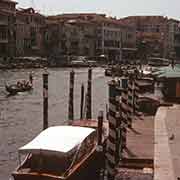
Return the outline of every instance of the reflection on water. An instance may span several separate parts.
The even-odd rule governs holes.
[[[34,137],[41,131],[43,126],[42,123],[42,72],[44,72],[40,69],[14,70],[0,71],[0,179],[9,179],[10,174],[12,170],[16,167],[18,163],[17,158],[17,149],[26,143]],[[62,123],[67,120],[68,100],[68,95],[69,73],[71,69],[62,69],[59,68],[55,69],[49,69],[49,126],[64,124]],[[107,84],[108,78],[104,77],[104,73],[103,69],[99,68],[95,68],[93,71],[93,81],[92,88],[93,94],[92,98],[93,104],[93,117],[95,118],[97,115],[99,110],[104,110],[107,102],[107,94],[108,89]],[[18,79],[27,79],[29,71],[34,71],[35,76],[34,79],[34,87],[33,91],[29,92],[22,93],[15,96],[7,96],[4,86],[5,81],[14,82]],[[75,69],[75,90],[74,94],[75,98],[75,105],[74,110],[75,114],[75,118],[80,118],[80,91],[82,83],[87,84],[87,68],[81,68],[79,69]]]

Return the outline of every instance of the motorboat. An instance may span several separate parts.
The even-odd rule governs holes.
[[[27,144],[18,149],[20,165],[17,168],[12,174],[15,180],[67,180],[81,180],[88,179],[91,175],[92,178],[97,177],[98,173],[98,169],[101,168],[104,161],[101,156],[97,150],[97,132],[95,128],[88,127],[84,127],[80,126],[76,122],[76,125],[70,125],[56,126],[50,127],[40,133],[40,134]],[[25,160],[21,162],[21,157],[25,154]]]

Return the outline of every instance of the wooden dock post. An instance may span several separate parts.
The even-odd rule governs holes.
[[[130,76],[128,82],[128,88],[127,99],[128,109],[127,113],[128,127],[131,128],[132,127],[132,123],[133,109],[133,83],[132,76]]]
[[[83,117],[84,103],[84,84],[82,84],[81,87],[81,97],[80,110],[80,119],[81,119],[85,118]]]
[[[116,115],[117,107],[117,102],[116,95],[117,97],[116,83],[117,85],[116,81],[112,80],[109,84],[109,133],[107,147],[107,172],[108,178],[109,180],[113,180],[115,175],[116,157],[116,149],[117,133],[116,135],[117,127]]]
[[[69,90],[69,102],[68,106],[69,104],[68,109],[68,119],[70,120],[74,120],[74,74],[75,74],[73,70],[70,72]]]
[[[128,110],[127,103],[127,91],[125,88],[122,92],[121,99],[121,105],[120,105],[122,117],[121,125],[122,129],[122,144],[121,148],[122,146],[122,152],[125,147],[126,149],[126,140],[127,128],[128,124],[127,119],[127,108]]]
[[[92,96],[92,70],[90,67],[88,70],[88,78],[87,93],[87,104],[86,115],[86,119],[91,119],[92,117],[92,98],[91,100]]]
[[[101,162],[103,159],[103,164],[101,164],[98,174],[99,174],[99,178],[97,179],[104,179],[105,169],[105,153],[106,153],[105,149],[106,145],[104,144],[102,144],[103,130],[103,111],[99,111],[98,118],[98,125],[97,132],[98,144],[97,149],[96,149],[99,154],[98,157]]]
[[[98,145],[102,146],[100,145],[102,145],[102,140],[103,126],[103,111],[99,111],[98,118]]]
[[[46,69],[45,72],[43,74],[43,129],[44,131],[47,127],[48,129],[48,73]]]
[[[116,114],[116,145],[115,160],[117,165],[119,161],[120,160],[122,151],[121,150],[121,138],[122,140],[121,136],[122,132],[121,134],[121,117],[120,112],[117,111]]]
[[[139,116],[139,101],[138,103],[139,98],[139,94],[140,88],[139,89],[138,79],[136,78],[134,82],[134,114],[135,116]]]
[[[106,120],[110,119],[108,118],[109,114],[109,111],[108,104],[106,104]]]
[[[33,72],[30,72],[29,75],[29,81],[32,86],[33,84]]]

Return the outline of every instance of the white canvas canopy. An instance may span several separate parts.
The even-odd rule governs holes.
[[[19,149],[19,153],[23,153],[21,154],[28,153],[32,153],[36,154],[40,153],[44,154],[61,153],[66,153],[72,150],[77,146],[82,143],[85,138],[90,134],[96,130],[92,128],[73,126],[53,126],[55,127],[51,127],[41,132],[40,134],[27,144],[20,148]]]

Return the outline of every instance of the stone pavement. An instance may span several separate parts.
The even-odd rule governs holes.
[[[155,120],[155,143],[154,164],[154,180],[178,180],[178,177],[180,177],[180,170],[179,172],[180,164],[180,130],[179,132],[180,124],[179,118],[180,116],[180,107],[179,105],[175,105],[171,107],[160,107],[156,115]]]
[[[146,173],[143,176],[144,169],[133,169],[129,168],[124,170],[122,166],[117,169],[118,171],[116,179],[121,180],[139,179],[147,180],[148,178],[156,180],[180,180],[180,105],[174,105],[167,107],[163,106],[159,108],[157,112],[155,117],[151,116],[143,117],[141,118],[143,119],[133,120],[133,129],[128,129],[127,140],[127,148],[126,153],[122,154],[128,159],[142,159],[147,160],[145,159],[150,159],[154,160],[154,173]],[[154,179],[152,175],[154,174]]]
[[[171,155],[173,166],[174,173],[175,175],[175,179],[180,179],[180,105],[174,105],[174,106],[167,109],[167,115],[165,119],[166,121],[166,126],[168,134],[169,142],[169,144]]]
[[[124,155],[127,158],[146,159],[153,159],[154,157],[154,116],[143,116],[135,120],[133,120],[132,127],[132,129],[128,129],[127,138],[127,149]]]
[[[123,154],[123,156],[125,159],[121,161],[116,169],[117,173],[115,177],[115,180],[153,180],[153,170],[154,146],[154,116],[142,116],[133,120],[132,127],[133,128],[129,129],[128,128],[127,139],[127,148]]]

